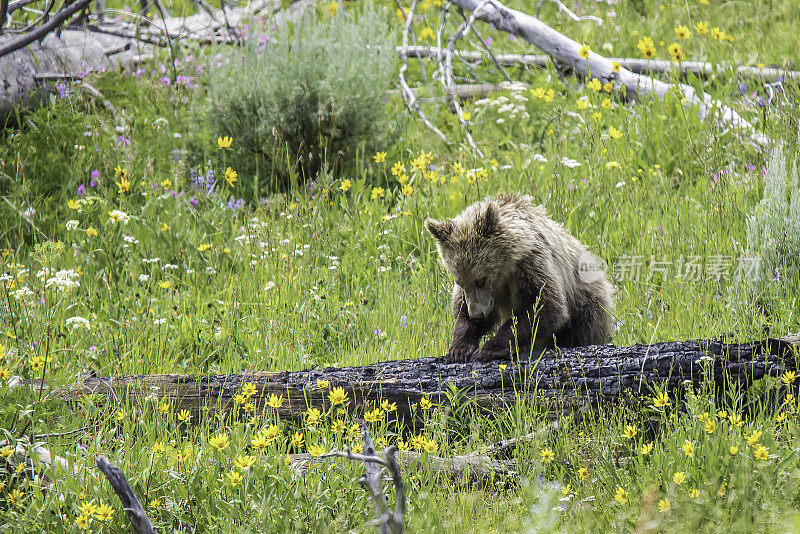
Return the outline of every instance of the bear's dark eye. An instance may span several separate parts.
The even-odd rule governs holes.
[[[475,283],[475,287],[478,288],[483,288],[485,285],[487,281],[487,277],[483,277],[481,278],[476,280]]]

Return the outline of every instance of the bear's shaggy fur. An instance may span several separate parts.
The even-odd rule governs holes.
[[[455,321],[453,341],[446,355],[448,361],[488,361],[494,359],[509,359],[519,352],[555,346],[566,347],[608,343],[612,337],[613,287],[586,248],[561,225],[548,217],[544,208],[533,204],[530,196],[504,195],[472,204],[454,219],[426,219],[425,227],[435,238],[441,262],[454,279],[453,310]],[[496,327],[496,334],[479,348],[480,339]]]

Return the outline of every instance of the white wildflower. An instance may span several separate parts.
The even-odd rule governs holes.
[[[82,327],[87,330],[91,330],[91,326],[88,320],[80,316],[75,316],[66,319],[66,325],[70,327],[74,330],[80,327]]]
[[[70,220],[65,223],[65,228],[68,230],[75,230],[77,229],[79,225],[79,221],[72,219],[74,220]]]

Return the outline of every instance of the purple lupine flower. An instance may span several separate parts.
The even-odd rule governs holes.
[[[747,84],[748,83],[744,82],[739,86],[739,89],[741,96],[745,96],[747,94],[748,88]]]
[[[245,205],[245,201],[242,199],[236,199],[231,195],[227,204],[228,209],[233,210],[239,210],[243,209]]]
[[[68,84],[61,83],[57,83],[59,84],[56,84],[56,88],[59,94],[59,99],[65,99],[69,97],[70,95],[70,88]]]
[[[407,317],[406,315],[402,315],[400,318],[400,325],[405,331],[407,328]]]
[[[85,183],[83,182],[78,186],[77,191],[77,195],[80,197],[84,196],[85,187]]]
[[[117,139],[118,142],[122,145],[126,147],[130,145],[130,140],[125,137],[123,136],[125,135],[120,135]]]
[[[167,76],[164,76],[160,78],[159,77],[158,81],[165,86],[170,86],[172,82],[171,83],[171,79]]]
[[[192,207],[197,207],[198,203],[199,203],[196,197],[192,197],[189,201]]]

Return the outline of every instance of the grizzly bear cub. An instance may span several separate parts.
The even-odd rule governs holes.
[[[533,204],[530,196],[505,195],[475,203],[453,219],[436,220],[428,218],[424,223],[427,230],[434,236],[441,262],[454,279],[452,306],[455,319],[453,341],[446,354],[447,361],[488,361],[494,359],[510,359],[518,353],[555,346],[568,347],[608,343],[611,339],[613,306],[612,299],[613,289],[599,263],[591,253],[561,225],[548,217],[544,208]],[[498,326],[496,334],[479,348],[480,339]]]

